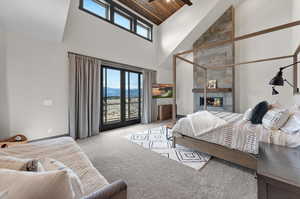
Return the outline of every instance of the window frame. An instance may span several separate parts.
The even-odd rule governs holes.
[[[144,22],[137,21],[136,26],[137,29],[137,26],[141,26],[143,28],[147,30],[148,37],[146,37],[152,39],[152,30],[151,32],[152,28],[148,26],[147,25],[147,24],[142,23]],[[136,34],[140,35],[141,37],[145,38],[147,38],[143,36],[137,33],[137,32],[136,30]]]
[[[111,13],[110,9],[111,11],[110,7],[111,7],[107,2],[107,4],[103,2],[100,0],[90,0],[97,4],[105,8],[106,10],[106,18],[103,17],[99,15],[98,14],[91,11],[85,8],[84,7],[84,0],[81,0],[80,3],[80,8],[86,12],[97,17],[107,21],[111,20],[110,19],[110,11]]]
[[[135,35],[148,41],[153,42],[153,25],[147,21],[138,16],[122,6],[118,4],[112,0],[92,0],[95,2],[101,5],[102,6],[104,5],[108,7],[108,17],[104,18],[84,8],[84,1],[86,0],[80,0],[79,6],[79,10],[83,11],[96,17],[109,23],[114,25]],[[115,23],[114,22],[114,14],[115,12],[129,19],[131,19],[131,28],[130,30],[122,26]],[[136,32],[138,24],[143,25],[144,24],[150,28],[149,34],[149,38],[147,38],[141,35]],[[104,3],[103,2],[107,2],[107,5]]]
[[[134,20],[130,15],[126,15],[128,14],[122,12],[122,11],[115,8],[113,14],[114,15],[113,19],[113,23],[118,26],[127,30],[131,31],[133,28],[134,24]],[[130,22],[130,29],[128,29],[124,27],[119,24],[118,25],[115,21],[115,14],[117,14],[129,20]]]
[[[101,65],[101,75],[102,77],[100,83],[101,102],[100,111],[101,116],[100,121],[100,132],[117,128],[124,127],[135,124],[140,123],[141,123],[142,111],[142,86],[142,72],[134,71],[135,70],[126,69],[110,66],[106,64],[105,65]],[[120,70],[120,92],[121,90],[120,97],[120,121],[115,121],[107,123],[105,123],[104,118],[105,120],[104,113],[104,104],[103,102],[105,97],[106,97],[105,93],[107,94],[104,88],[108,86],[105,85],[107,81],[107,77],[103,78],[108,74],[104,71],[107,69]],[[139,103],[138,107],[139,111],[138,116],[137,118],[126,119],[126,92],[125,88],[126,90],[125,84],[126,80],[126,72],[130,73],[134,73],[138,74],[138,84],[139,94],[138,99],[139,97]],[[130,111],[130,106],[129,104],[128,110]],[[106,81],[106,82],[102,81],[105,79]],[[130,113],[128,116],[129,117]]]

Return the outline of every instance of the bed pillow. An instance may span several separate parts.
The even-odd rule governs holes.
[[[252,124],[262,124],[262,120],[264,116],[267,112],[269,108],[268,103],[269,102],[264,101],[257,104],[253,110],[252,115],[250,120]]]
[[[296,112],[290,116],[287,122],[287,123],[280,129],[286,133],[291,134],[292,134],[296,133],[300,131],[300,112],[298,112],[300,111]]]
[[[5,169],[17,170],[28,171],[42,171],[44,170],[42,166],[38,160],[30,159],[24,159],[18,158],[11,156],[5,156],[1,155],[0,158],[0,168]]]
[[[289,110],[291,113],[295,113],[300,111],[300,105],[295,104],[295,105],[290,108],[289,109]]]
[[[264,127],[268,129],[274,130],[278,130],[279,129],[286,123],[289,118],[290,115],[288,109],[282,109],[274,108],[270,110],[265,114],[265,115],[262,122]]]
[[[253,110],[250,108],[244,113],[243,120],[248,121],[250,121],[253,113]]]
[[[79,198],[84,195],[83,186],[79,178],[75,172],[73,170],[66,166],[62,163],[61,162],[54,159],[46,158],[42,158],[38,160],[40,161],[45,171],[65,170],[67,171],[70,178],[73,190],[75,194]]]
[[[67,170],[60,170],[45,172],[34,172],[20,171],[4,169],[0,169],[0,174],[1,178],[0,185],[0,192],[6,193],[7,198],[12,199],[41,199],[77,199],[72,189],[72,188]]]

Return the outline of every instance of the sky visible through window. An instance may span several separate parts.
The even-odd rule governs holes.
[[[84,0],[84,4],[83,7],[87,10],[91,11],[92,13],[97,14],[97,15],[102,17],[105,18],[107,17],[106,14],[107,11],[105,7],[99,4],[92,0]]]
[[[143,27],[139,25],[137,25],[137,30],[136,28],[137,34],[138,34],[146,38],[148,38],[148,30]]]
[[[114,20],[115,24],[117,24],[129,30],[131,29],[131,24],[129,19],[123,16],[116,12],[114,14]]]
[[[119,70],[111,69],[107,69],[107,87],[110,88],[120,88],[120,72]],[[138,74],[136,73],[130,73],[130,88],[133,89],[137,89],[138,87]]]

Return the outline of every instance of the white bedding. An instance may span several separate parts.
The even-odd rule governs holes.
[[[173,130],[175,136],[179,136],[184,135],[192,137],[209,142],[222,145],[227,147],[245,152],[254,154],[258,154],[258,150],[259,142],[263,142],[270,143],[293,148],[300,146],[300,133],[295,134],[291,135],[279,130],[270,130],[263,127],[263,125],[253,125],[250,121],[246,121],[242,119],[244,115],[235,113],[215,112],[210,112],[217,117],[225,120],[228,124],[219,126],[208,131],[197,131],[201,133],[197,136],[193,133],[196,131],[192,125],[190,119],[187,117],[180,119],[174,127]],[[194,117],[193,123],[197,123],[197,120],[202,120],[201,117]],[[203,129],[200,127],[196,127],[196,129]]]
[[[227,125],[228,124],[225,120],[218,117],[207,111],[201,111],[188,115],[187,116],[187,122],[189,122],[194,136],[200,136],[206,133],[207,132],[212,130],[221,126]]]

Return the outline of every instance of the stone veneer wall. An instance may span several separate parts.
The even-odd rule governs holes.
[[[201,45],[217,41],[227,40],[234,37],[234,9],[232,6],[195,42],[193,46],[194,48]],[[229,68],[222,70],[208,70],[208,80],[217,80],[217,88],[232,88],[232,92],[228,92],[208,93],[207,97],[223,97],[223,102],[224,106],[222,108],[212,107],[208,107],[208,110],[234,111],[234,68]],[[207,49],[197,50],[194,51],[194,62],[203,65],[219,65],[230,64],[234,63],[234,44],[227,44],[225,45],[219,46]],[[199,68],[194,66],[194,88],[204,88],[204,71]],[[203,97],[203,93],[194,93],[194,111],[203,110],[203,106],[200,106],[200,97]]]

